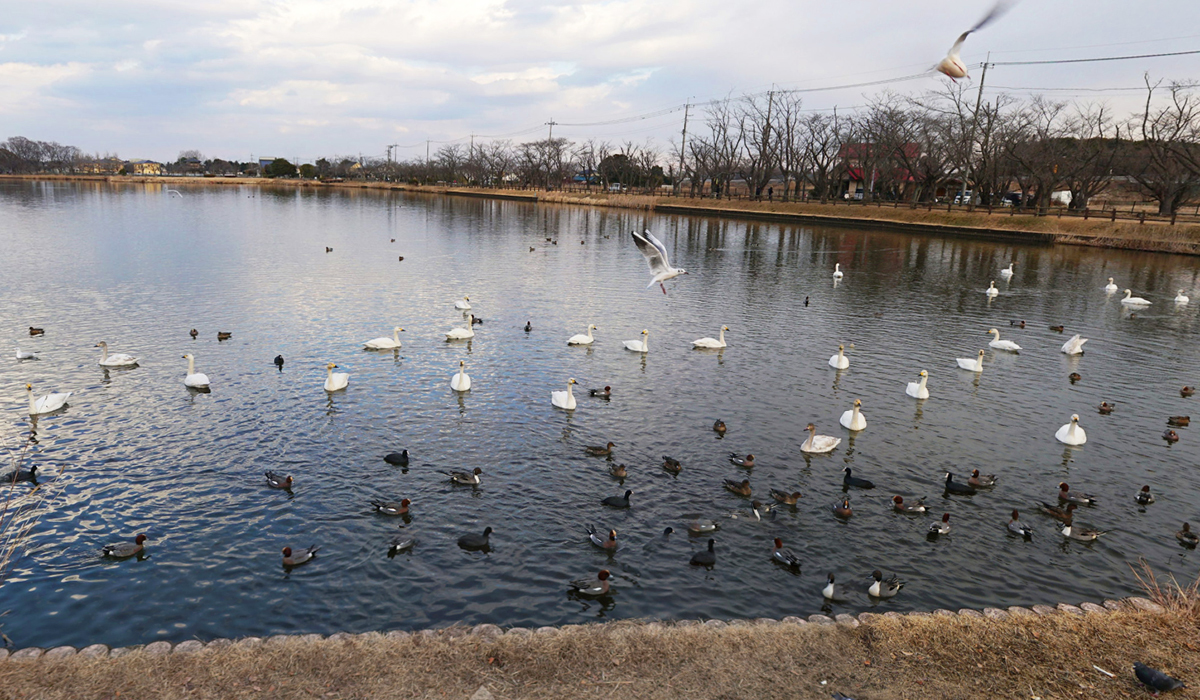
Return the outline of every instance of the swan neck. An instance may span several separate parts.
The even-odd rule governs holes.
[[[327,378],[331,378],[333,371],[333,367],[328,367],[327,370]]]
[[[27,392],[29,404],[29,411],[31,415],[36,413],[36,406],[32,389],[27,387]]]
[[[593,340],[592,326],[590,325],[589,324],[587,332],[588,338],[589,340]]]
[[[102,353],[102,358],[101,362],[103,362],[107,360],[108,354],[108,349],[106,345],[102,346],[101,345]]]
[[[927,380],[928,376],[923,376],[920,378],[919,389],[925,389],[926,387]]]
[[[573,385],[572,383],[568,383],[568,390],[567,388],[568,400],[574,399],[573,398]]]
[[[188,361],[188,370],[187,374],[190,375],[194,374],[194,358],[189,356]]]
[[[398,344],[400,342],[399,339],[398,335],[399,331],[395,329],[393,331],[393,337],[394,341]]]
[[[724,344],[724,328],[722,327],[719,334],[719,342],[723,344]]]

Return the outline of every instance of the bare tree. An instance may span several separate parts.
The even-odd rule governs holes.
[[[1143,113],[1135,118],[1133,127],[1139,130],[1142,142],[1131,145],[1128,164],[1130,174],[1146,193],[1159,203],[1159,215],[1171,215],[1200,188],[1200,154],[1196,142],[1200,125],[1200,100],[1194,91],[1195,85],[1173,83],[1168,87],[1169,97],[1167,104],[1159,107],[1153,105],[1154,93],[1160,83],[1152,84],[1147,76],[1147,97]]]
[[[838,165],[843,148],[849,138],[849,126],[846,120],[839,116],[836,109],[830,114],[815,113],[803,120],[802,127],[805,133],[804,147],[809,180],[812,185],[813,196],[825,203],[834,190]]]

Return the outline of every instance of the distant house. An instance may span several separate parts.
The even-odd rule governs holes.
[[[80,163],[78,167],[79,171],[86,174],[109,175],[117,174],[125,164],[119,158],[113,157],[87,160]]]
[[[272,157],[273,158],[258,158],[258,172],[264,172],[268,166],[269,166],[277,159]]]
[[[126,169],[129,174],[142,175],[162,175],[163,164],[149,160],[139,159],[127,161],[125,165]]]

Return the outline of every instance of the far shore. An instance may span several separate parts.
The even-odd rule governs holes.
[[[1014,215],[1010,209],[950,211],[925,205],[861,204],[734,200],[601,192],[553,191],[454,187],[371,181],[322,182],[313,180],[236,177],[183,177],[71,175],[0,175],[0,180],[84,181],[120,184],[143,183],[173,188],[200,186],[243,186],[359,189],[399,191],[432,195],[478,197],[528,202],[613,207],[673,214],[772,221],[784,223],[864,228],[931,235],[992,239],[1043,245],[1064,244],[1125,250],[1200,255],[1200,225],[1191,223],[1140,222],[1102,218],[1057,217],[1053,211],[1044,216]]]

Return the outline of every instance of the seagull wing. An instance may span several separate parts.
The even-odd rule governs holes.
[[[974,27],[960,38],[959,43],[970,33],[981,29],[1008,12],[1017,0],[998,0],[989,12],[982,19],[978,21]]]
[[[962,33],[949,50],[947,56],[955,56],[959,54],[962,46],[966,39],[974,30],[972,30]]]
[[[666,253],[660,242],[651,234],[647,231],[646,235],[650,240],[633,230],[631,234],[639,250],[645,258],[651,272],[656,276],[669,270]]]

